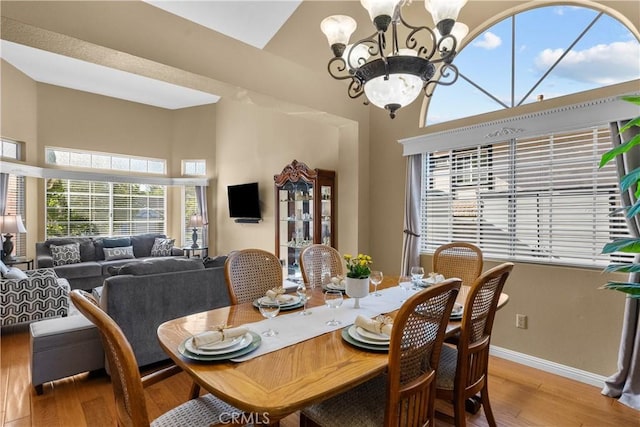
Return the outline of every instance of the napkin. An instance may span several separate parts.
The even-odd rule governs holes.
[[[295,296],[284,293],[286,289],[282,288],[274,288],[266,292],[265,296],[270,299],[278,301],[280,303],[284,303],[291,302],[295,300]]]
[[[202,332],[193,336],[192,339],[193,346],[196,348],[203,346],[212,344],[229,339],[245,335],[248,331],[247,327],[241,327],[227,328],[221,327],[215,330]]]
[[[332,284],[336,285],[337,286],[341,286],[343,287],[347,284],[342,276],[335,276],[337,277],[333,277],[330,279]]]
[[[445,277],[441,274],[436,273],[434,272],[430,272],[428,277],[426,280],[427,283],[436,284],[441,282],[445,280]]]
[[[393,321],[390,317],[381,315],[376,317],[375,319],[368,318],[362,315],[358,315],[355,321],[355,325],[360,327],[370,332],[390,336],[392,331]]]

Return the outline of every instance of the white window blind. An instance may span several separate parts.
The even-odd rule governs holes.
[[[60,236],[101,235],[130,235],[151,232],[166,233],[166,187],[159,185],[137,184],[58,179],[48,179],[46,196],[47,210],[47,237]]]
[[[619,261],[624,260],[624,255],[601,255],[602,247],[612,239],[629,236],[623,213],[615,213],[620,206],[614,161],[600,170],[598,166],[601,155],[612,147],[609,128],[604,126],[599,128],[503,142],[463,149],[425,153],[424,158],[421,210],[421,252],[432,253],[439,245],[452,241],[467,241],[480,246],[487,257],[530,262],[539,262],[581,266],[605,266],[614,258]]]

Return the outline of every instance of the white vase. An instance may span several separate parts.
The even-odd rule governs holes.
[[[369,277],[363,278],[353,278],[347,277],[345,280],[345,291],[348,296],[355,299],[354,308],[360,308],[359,299],[364,297],[369,294]]]

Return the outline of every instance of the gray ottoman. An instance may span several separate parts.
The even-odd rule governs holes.
[[[104,368],[104,353],[100,336],[96,327],[82,315],[78,314],[66,317],[42,320],[30,324],[31,370],[32,384],[38,395],[43,393],[43,383],[63,378],[83,372],[98,370]]]

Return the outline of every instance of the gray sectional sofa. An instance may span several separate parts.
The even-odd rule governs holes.
[[[80,289],[89,290],[102,285],[104,280],[110,276],[109,269],[113,267],[117,267],[134,262],[144,261],[151,258],[157,258],[150,255],[156,238],[166,238],[165,234],[150,233],[123,237],[114,238],[104,237],[82,237],[52,238],[45,241],[36,243],[36,268],[53,268],[58,276],[68,280],[72,289]],[[61,265],[55,265],[51,249],[52,244],[58,247],[73,243],[79,243],[79,262]],[[128,239],[133,249],[134,258],[109,260],[105,259],[105,244],[122,239]],[[183,256],[183,250],[174,247],[171,251],[171,256]]]

